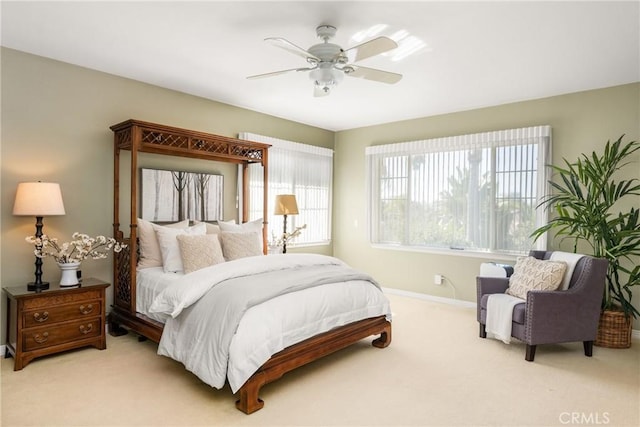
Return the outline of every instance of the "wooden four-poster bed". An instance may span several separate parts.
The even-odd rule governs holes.
[[[126,244],[127,248],[114,256],[114,295],[113,304],[109,317],[109,332],[115,336],[125,334],[128,330],[159,343],[162,337],[165,324],[137,311],[137,266],[140,249],[138,241],[139,172],[138,153],[151,153],[242,164],[245,178],[249,164],[260,164],[263,169],[264,183],[268,182],[268,169],[267,165],[269,145],[135,120],[128,120],[110,127],[114,134],[114,234],[118,240]],[[262,386],[277,379],[287,372],[352,344],[371,335],[381,335],[372,342],[375,347],[383,348],[389,345],[391,340],[391,325],[388,315],[375,315],[333,328],[291,345],[274,354],[251,375],[238,390],[240,399],[235,403],[238,409],[248,414],[260,409],[264,404],[258,395]],[[129,237],[120,228],[120,193],[121,150],[130,151]],[[243,223],[248,222],[249,202],[248,180],[243,178],[243,210],[241,214]],[[267,185],[264,189],[263,218],[267,219]],[[263,229],[263,253],[266,254],[267,225],[265,221]]]

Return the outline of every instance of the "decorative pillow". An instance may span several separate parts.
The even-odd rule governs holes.
[[[263,220],[261,217],[260,219],[240,224],[236,224],[235,221],[219,221],[218,224],[222,232],[257,232],[260,237],[259,242],[261,249],[263,244]],[[223,251],[224,249],[224,241],[223,243]]]
[[[218,235],[214,234],[196,235],[185,235],[176,236],[179,246],[181,258],[183,266],[183,270],[185,274],[213,265],[221,263],[225,261],[223,255],[222,249]]]
[[[227,232],[223,231],[220,235],[224,257],[228,261],[245,257],[261,255],[263,254],[262,247],[262,238],[261,233],[255,232]]]
[[[559,289],[563,279],[567,266],[565,262],[557,261],[539,260],[533,257],[519,257],[514,268],[514,272],[509,281],[509,287],[505,293],[526,300],[527,292],[531,290],[540,290],[551,291]]]
[[[179,272],[183,271],[183,266],[180,254],[180,250],[177,238],[178,235],[205,235],[206,231],[206,226],[202,223],[193,226],[181,229],[163,227],[156,229],[156,234],[162,256],[163,268],[165,272]]]
[[[189,226],[189,220],[186,220],[175,223],[162,226],[155,224],[149,221],[138,218],[137,221],[137,234],[139,243],[140,255],[137,266],[138,269],[162,266],[162,256],[154,228],[155,227],[184,228]]]

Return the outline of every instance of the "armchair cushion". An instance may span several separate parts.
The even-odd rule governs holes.
[[[525,320],[525,302],[522,302],[514,307],[513,312],[513,316],[512,321],[520,324],[524,324]],[[481,309],[486,311],[490,294],[486,294],[481,297]],[[481,319],[484,320],[486,319]]]
[[[562,283],[567,266],[565,262],[559,261],[539,260],[530,256],[528,257],[519,257],[514,268],[514,274],[510,277],[508,289],[506,291],[507,294],[526,300],[528,292],[532,290],[553,291],[559,289]]]

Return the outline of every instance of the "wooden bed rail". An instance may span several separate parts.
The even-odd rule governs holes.
[[[380,334],[380,337],[374,340],[372,345],[379,348],[386,348],[391,342],[391,324],[384,316],[380,316],[356,322],[334,329],[291,346],[272,356],[257,372],[253,374],[239,390],[239,399],[236,403],[236,408],[247,414],[251,414],[264,406],[264,401],[259,398],[259,392],[262,386],[278,379],[288,372],[346,347],[368,336]]]

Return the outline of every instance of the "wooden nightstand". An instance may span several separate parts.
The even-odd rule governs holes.
[[[105,290],[110,284],[94,278],[87,278],[77,287],[63,288],[52,283],[49,289],[38,292],[28,291],[26,286],[4,288],[7,298],[7,354],[12,354],[14,358],[14,370],[20,370],[35,358],[85,346],[93,346],[101,350],[106,348],[105,321]]]

